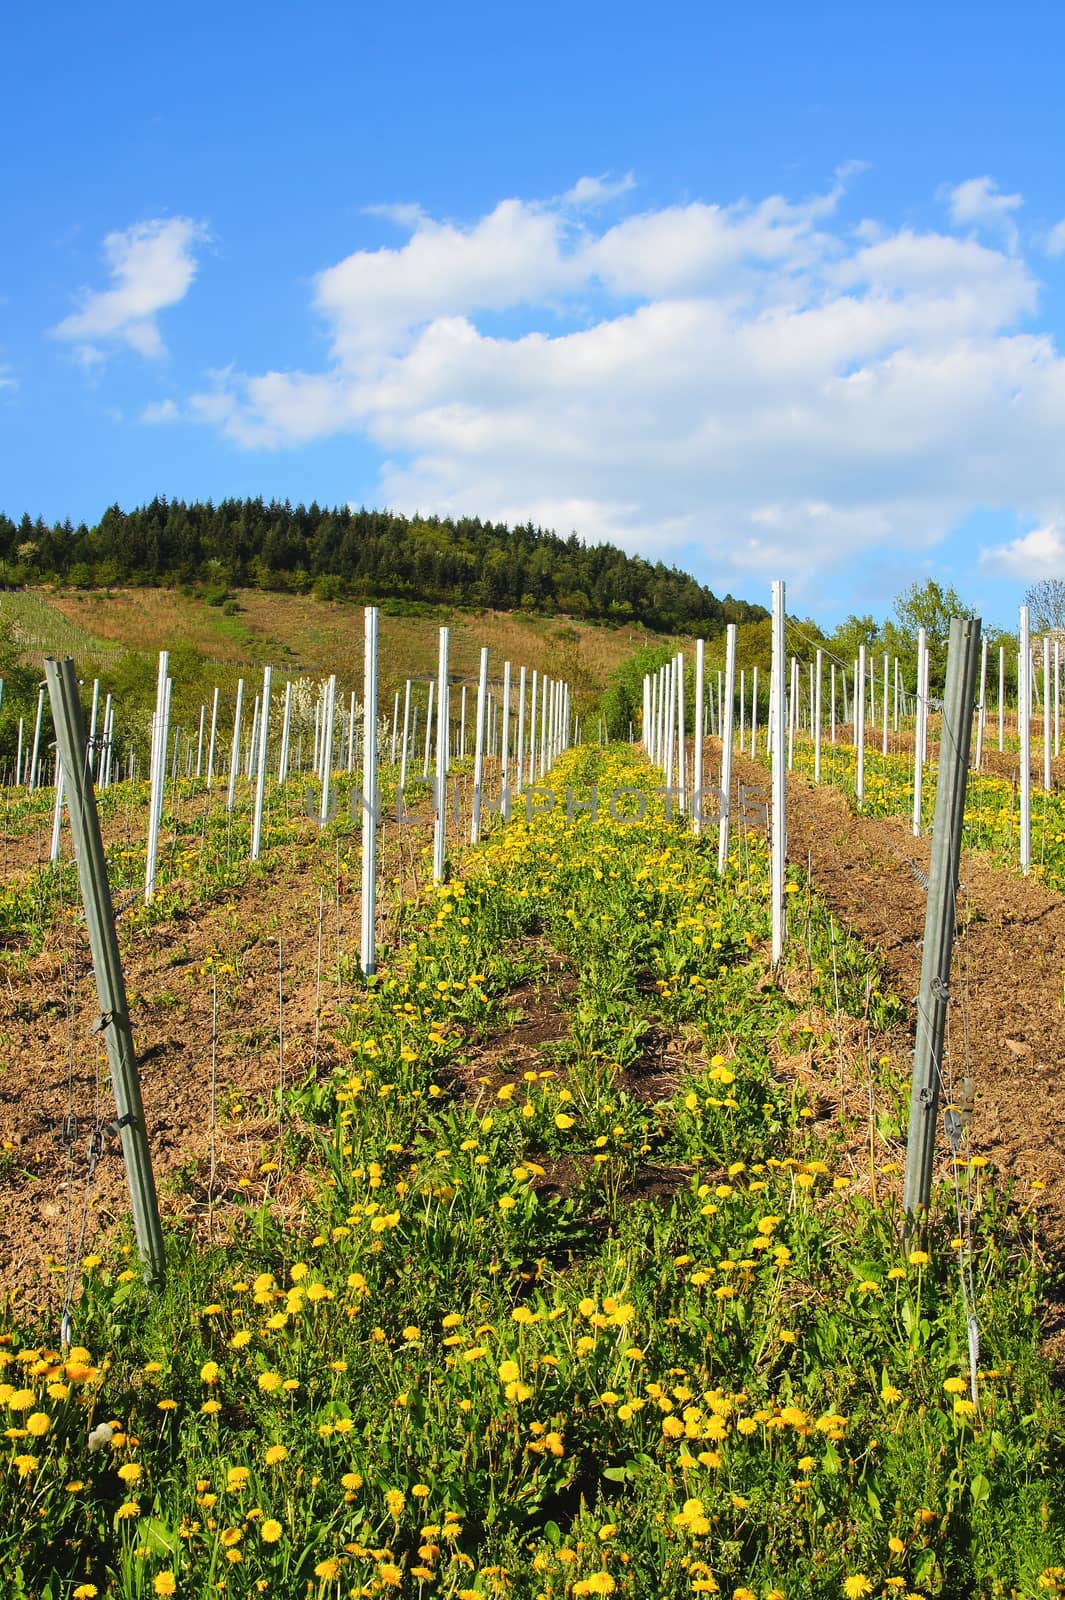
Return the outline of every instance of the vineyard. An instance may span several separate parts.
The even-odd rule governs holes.
[[[730,756],[728,843],[655,793],[662,777],[639,744],[560,741],[525,803],[485,810],[482,838],[469,842],[472,807],[506,783],[507,715],[498,747],[443,760],[456,799],[445,874],[434,870],[434,789],[416,761],[406,783],[382,746],[375,971],[358,961],[363,826],[352,760],[334,775],[334,812],[301,773],[265,782],[257,860],[254,772],[227,788],[175,770],[165,788],[154,894],[144,897],[153,787],[129,780],[100,789],[99,806],[165,1233],[166,1284],[146,1283],[137,1261],[73,860],[49,860],[55,790],[6,788],[0,931],[5,973],[0,1265],[8,1291],[0,1339],[0,1400],[8,1418],[0,1557],[7,1593],[29,1600],[205,1596],[618,1597],[1027,1597],[1065,1592],[1065,1507],[1053,1244],[1064,1219],[1054,1087],[1065,933],[1065,815],[1054,792],[1034,806],[1035,880],[1017,875],[1014,783],[1007,770],[970,774],[950,1073],[979,1085],[954,1140],[942,1139],[927,1225],[902,1243],[901,1182],[928,841],[906,830],[913,797],[905,718],[887,754],[868,748],[859,803],[853,742],[827,745],[813,785],[813,731],[798,729],[791,768],[784,960],[772,961],[769,830],[751,796],[769,785],[758,749]],[[703,770],[721,777],[720,719]]]

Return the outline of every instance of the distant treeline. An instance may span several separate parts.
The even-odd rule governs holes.
[[[726,596],[723,601],[685,572],[628,555],[611,545],[585,545],[575,533],[566,539],[530,524],[513,528],[477,519],[408,518],[388,512],[296,505],[252,499],[194,503],[158,498],[128,513],[112,505],[96,526],[48,523],[25,516],[17,523],[0,513],[0,587],[52,582],[78,587],[199,584],[217,592],[236,586],[305,593],[324,598],[378,599],[567,614],[605,622],[638,622],[655,631],[681,631],[710,638],[729,624],[760,620],[766,609]]]

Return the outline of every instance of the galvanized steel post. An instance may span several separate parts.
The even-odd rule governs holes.
[[[110,1066],[117,1111],[117,1125],[126,1166],[136,1238],[149,1278],[160,1286],[165,1276],[165,1255],[138,1073],[134,1054],[126,993],[114,924],[111,896],[86,748],[86,737],[73,661],[69,657],[62,662],[45,660],[45,672],[56,730],[58,746],[65,773],[68,810],[100,1008],[98,1031],[102,1032]]]

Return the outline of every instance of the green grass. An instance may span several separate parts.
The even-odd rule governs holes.
[[[36,591],[0,591],[0,627],[11,622],[16,643],[20,645],[25,658],[39,664],[45,655],[56,656],[72,655],[93,672],[112,662],[119,647],[63,614],[44,594]]]

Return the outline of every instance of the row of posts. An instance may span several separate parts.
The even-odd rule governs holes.
[[[696,643],[692,785],[688,782],[684,721],[685,668],[683,652],[643,679],[643,742],[650,759],[663,771],[671,801],[682,814],[690,809],[695,832],[703,827],[704,811],[698,800],[702,742],[707,733],[718,734],[724,749],[719,797],[719,860],[723,871],[728,849],[732,746],[738,736],[739,750],[756,757],[759,708],[758,666],[752,668],[749,710],[744,670],[740,670],[737,696],[735,625],[727,625],[724,668],[718,670],[716,692],[707,692],[703,641]],[[1017,654],[1019,757],[1019,865],[1026,876],[1031,868],[1032,725],[1036,703],[1042,702],[1043,792],[1054,788],[1052,758],[1060,754],[1061,694],[1061,641],[1042,637],[1042,696],[1037,695],[1027,605],[1020,610],[1020,648]],[[915,838],[923,831],[924,773],[928,758],[930,656],[925,629],[918,632],[915,690],[911,696],[902,685],[899,661],[883,654],[879,718],[882,755],[888,755],[890,727],[898,732],[900,717],[915,712],[911,827]],[[877,723],[876,672],[870,665],[864,645],[854,661],[849,709],[846,669],[838,667],[843,724],[851,724],[855,754],[855,788],[859,810],[865,806],[867,734]],[[819,647],[808,667],[808,717],[802,718],[802,674],[798,658],[791,656],[786,699],[787,769],[792,770],[796,730],[805,725],[813,742],[813,781],[822,782],[824,651]],[[988,640],[982,637],[975,708],[976,743],[973,769],[982,770],[987,719]],[[998,748],[1005,749],[1005,649],[1000,646],[998,665]],[[830,660],[827,735],[834,746],[837,741],[837,664]],[[777,679],[771,678],[766,744],[771,760],[774,753],[773,714]]]
[[[580,723],[572,714],[569,685],[523,665],[518,675],[504,662],[502,692],[494,692],[488,677],[488,648],[481,651],[475,715],[469,719],[476,770],[473,840],[479,838],[484,761],[500,758],[504,812],[509,817],[513,797],[544,775],[564,745],[579,738]],[[319,820],[324,824],[332,816],[334,775],[378,759],[377,679],[373,679],[372,712],[366,683],[361,703],[352,692],[346,712],[338,713],[336,676],[323,684],[315,705],[312,768],[321,786]],[[227,762],[226,810],[232,813],[241,773],[253,784],[251,859],[260,859],[272,705],[273,668],[267,667],[254,706],[249,737],[244,734],[245,681],[238,680]],[[152,714],[148,774],[150,792],[144,897],[149,904],[155,893],[159,838],[168,783],[177,777],[179,729],[171,731],[172,681],[167,650],[159,654],[155,707]],[[435,787],[439,782],[439,765],[467,757],[467,685],[451,685],[447,667],[449,629],[442,628],[439,645],[443,674],[430,681],[421,777],[429,780],[434,740],[437,752]],[[96,734],[100,683],[94,683],[88,737],[88,766],[97,789],[109,786],[116,776],[112,766],[114,705],[107,694],[99,738]],[[404,790],[418,738],[418,707],[412,704],[414,680],[406,679],[400,740],[399,695],[396,691],[391,727],[383,729],[394,765],[399,747],[399,790]],[[213,787],[219,765],[219,689],[214,689],[208,724],[206,705],[201,706],[195,776]],[[291,773],[294,682],[286,680],[276,775],[282,785]],[[51,860],[58,861],[64,798],[63,763],[57,751]],[[39,782],[41,764],[38,755],[45,689],[40,691],[30,788]],[[459,729],[453,728],[451,706],[456,689],[459,696]],[[16,766],[22,772],[21,748]]]
[[[48,661],[46,672],[90,938],[100,1006],[100,1026],[108,1049],[138,1240],[148,1270],[158,1281],[163,1275],[163,1247],[103,850],[93,793],[92,742],[85,732],[73,663]],[[911,1108],[904,1209],[911,1226],[927,1208],[931,1182],[953,930],[980,623],[953,619],[945,699]],[[696,715],[692,793],[685,788],[684,657],[678,656],[644,685],[644,743],[697,832],[702,827],[703,716]],[[769,714],[772,962],[775,970],[783,953],[786,832],[787,711],[784,584],[773,583]],[[374,972],[374,906],[376,889],[378,608],[365,608],[361,961],[366,976]],[[434,878],[443,878],[444,787],[449,755],[448,629],[441,628],[436,685],[438,709],[434,795]],[[540,772],[544,773],[569,739],[569,699],[567,687],[544,679],[541,706]],[[727,859],[736,629],[729,626],[726,643],[719,865]],[[153,747],[150,828],[158,835],[157,784],[165,754],[171,683],[165,651],[160,659]],[[488,649],[481,650],[475,732],[472,840],[479,838],[487,705]],[[256,765],[257,812],[261,816],[272,676],[268,667],[264,676]],[[505,664],[502,709],[502,791],[505,816],[510,773],[511,672]],[[524,668],[519,691],[514,752],[518,790],[526,780]],[[535,771],[536,683],[534,674],[529,717],[528,782]],[[705,659],[701,641],[696,650],[696,707],[704,704]],[[324,772],[330,772],[330,714],[325,718]],[[792,667],[792,704],[797,689]],[[253,854],[260,836],[253,831]]]
[[[944,695],[913,1071],[903,1202],[905,1236],[911,1237],[927,1214],[930,1201],[939,1113],[945,1080],[944,1051],[970,743],[977,700],[977,662],[984,677],[988,653],[978,618],[951,620],[946,686]],[[681,812],[690,811],[693,830],[702,828],[704,659],[702,641],[696,646],[692,792],[685,785],[684,664],[681,654],[643,682],[644,743],[648,756],[662,771]],[[771,952],[774,971],[782,958],[784,943],[784,878],[786,858],[786,774],[792,750],[785,751],[785,733],[795,725],[787,713],[784,584],[772,584],[771,672],[768,739],[771,765],[770,854]],[[731,787],[736,629],[727,629],[723,698],[719,698],[722,760],[719,790],[719,869],[724,872],[727,861]],[[927,731],[927,650],[921,637],[918,668],[919,750]],[[1021,608],[1020,705],[1028,704],[1027,608]],[[855,734],[862,741],[864,660],[858,658]],[[1029,718],[1021,716],[1022,786],[1029,771],[1024,740]],[[790,705],[794,707],[798,686],[795,661],[790,672]],[[1048,696],[1044,682],[1044,735],[1049,743]],[[814,682],[814,716],[819,716],[819,670]],[[970,1325],[970,1347],[977,1335]]]
[[[73,660],[45,660],[46,686],[50,700],[91,950],[100,1011],[98,1026],[107,1047],[138,1246],[149,1277],[161,1284],[165,1267],[163,1241],[106,865],[93,784],[94,743],[85,726]],[[504,663],[500,731],[502,814],[509,818],[511,785],[517,794],[547,772],[576,731],[567,684],[521,668],[513,706],[511,663]],[[367,978],[376,970],[377,823],[380,815],[378,765],[379,616],[377,607],[365,608],[361,791],[362,819],[361,968]],[[445,875],[446,780],[450,757],[449,629],[440,628],[436,692],[433,876],[439,882]],[[149,845],[146,898],[154,891],[155,861],[162,810],[171,692],[168,652],[160,653],[150,766]],[[488,721],[489,650],[481,649],[475,722],[472,843],[480,838]],[[273,672],[266,667],[253,739],[255,791],[252,837],[252,858],[259,856]],[[321,720],[320,771],[327,785],[332,772],[332,737],[335,679],[329,681]],[[227,803],[232,808],[244,684],[239,685]],[[292,682],[287,687],[279,775],[285,781]],[[217,716],[217,691],[212,714],[211,747],[213,753]],[[349,772],[355,745],[349,732]]]
[[[733,801],[732,760],[735,727],[736,627],[730,623],[726,629],[724,672],[719,677],[715,722],[707,703],[704,641],[696,642],[693,747],[690,785],[688,779],[685,727],[685,665],[682,651],[642,681],[643,743],[648,758],[664,775],[667,803],[690,820],[693,831],[699,835],[707,824],[704,739],[708,731],[717,731],[721,744],[721,777],[714,793],[715,823],[718,833],[718,870],[724,875],[728,859]],[[786,855],[785,731],[785,586],[780,580],[772,585],[771,663],[768,723],[768,741],[771,772],[769,819],[771,842],[771,915],[772,961],[775,969],[782,958],[784,941],[784,866]]]

